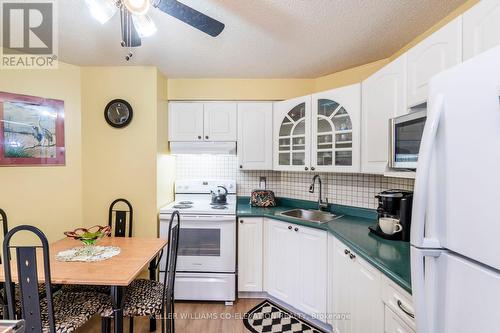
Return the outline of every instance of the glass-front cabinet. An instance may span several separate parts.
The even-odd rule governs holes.
[[[290,100],[276,103],[274,109],[274,170],[287,171],[303,171],[358,172],[360,167],[360,130],[361,90],[359,84],[353,85]]]
[[[356,84],[315,94],[312,97],[312,136],[311,163],[317,171],[325,171],[358,172],[360,167],[360,122],[361,100],[361,90],[359,84]]]
[[[274,170],[289,171],[308,171],[310,168],[310,153],[311,125],[310,121],[311,117],[311,95],[275,103],[274,108],[274,152],[275,156],[274,161]]]

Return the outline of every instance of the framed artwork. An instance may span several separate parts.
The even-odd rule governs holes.
[[[51,165],[65,165],[64,117],[64,101],[54,99],[0,92],[0,166],[28,166]]]

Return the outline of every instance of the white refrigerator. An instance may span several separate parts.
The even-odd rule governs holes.
[[[429,87],[428,114],[420,149],[414,193],[411,238],[411,266],[412,288],[418,333],[500,333],[500,102],[500,46],[438,75],[431,80]]]

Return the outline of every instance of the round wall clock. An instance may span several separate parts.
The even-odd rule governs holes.
[[[104,116],[107,123],[111,126],[117,128],[122,128],[126,126],[131,122],[133,115],[133,111],[131,105],[126,101],[122,99],[114,99],[106,105],[104,112]]]

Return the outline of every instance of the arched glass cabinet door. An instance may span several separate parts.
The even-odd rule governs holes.
[[[279,128],[278,139],[278,166],[306,166],[306,155],[308,151],[306,148],[306,128],[307,124],[306,107],[306,103],[300,103],[294,107],[284,115]]]
[[[316,165],[319,167],[339,166],[348,167],[353,165],[353,128],[350,114],[343,106],[334,100],[326,99],[318,99],[317,104],[317,117],[315,121],[317,122],[316,143],[315,151],[316,157]]]

